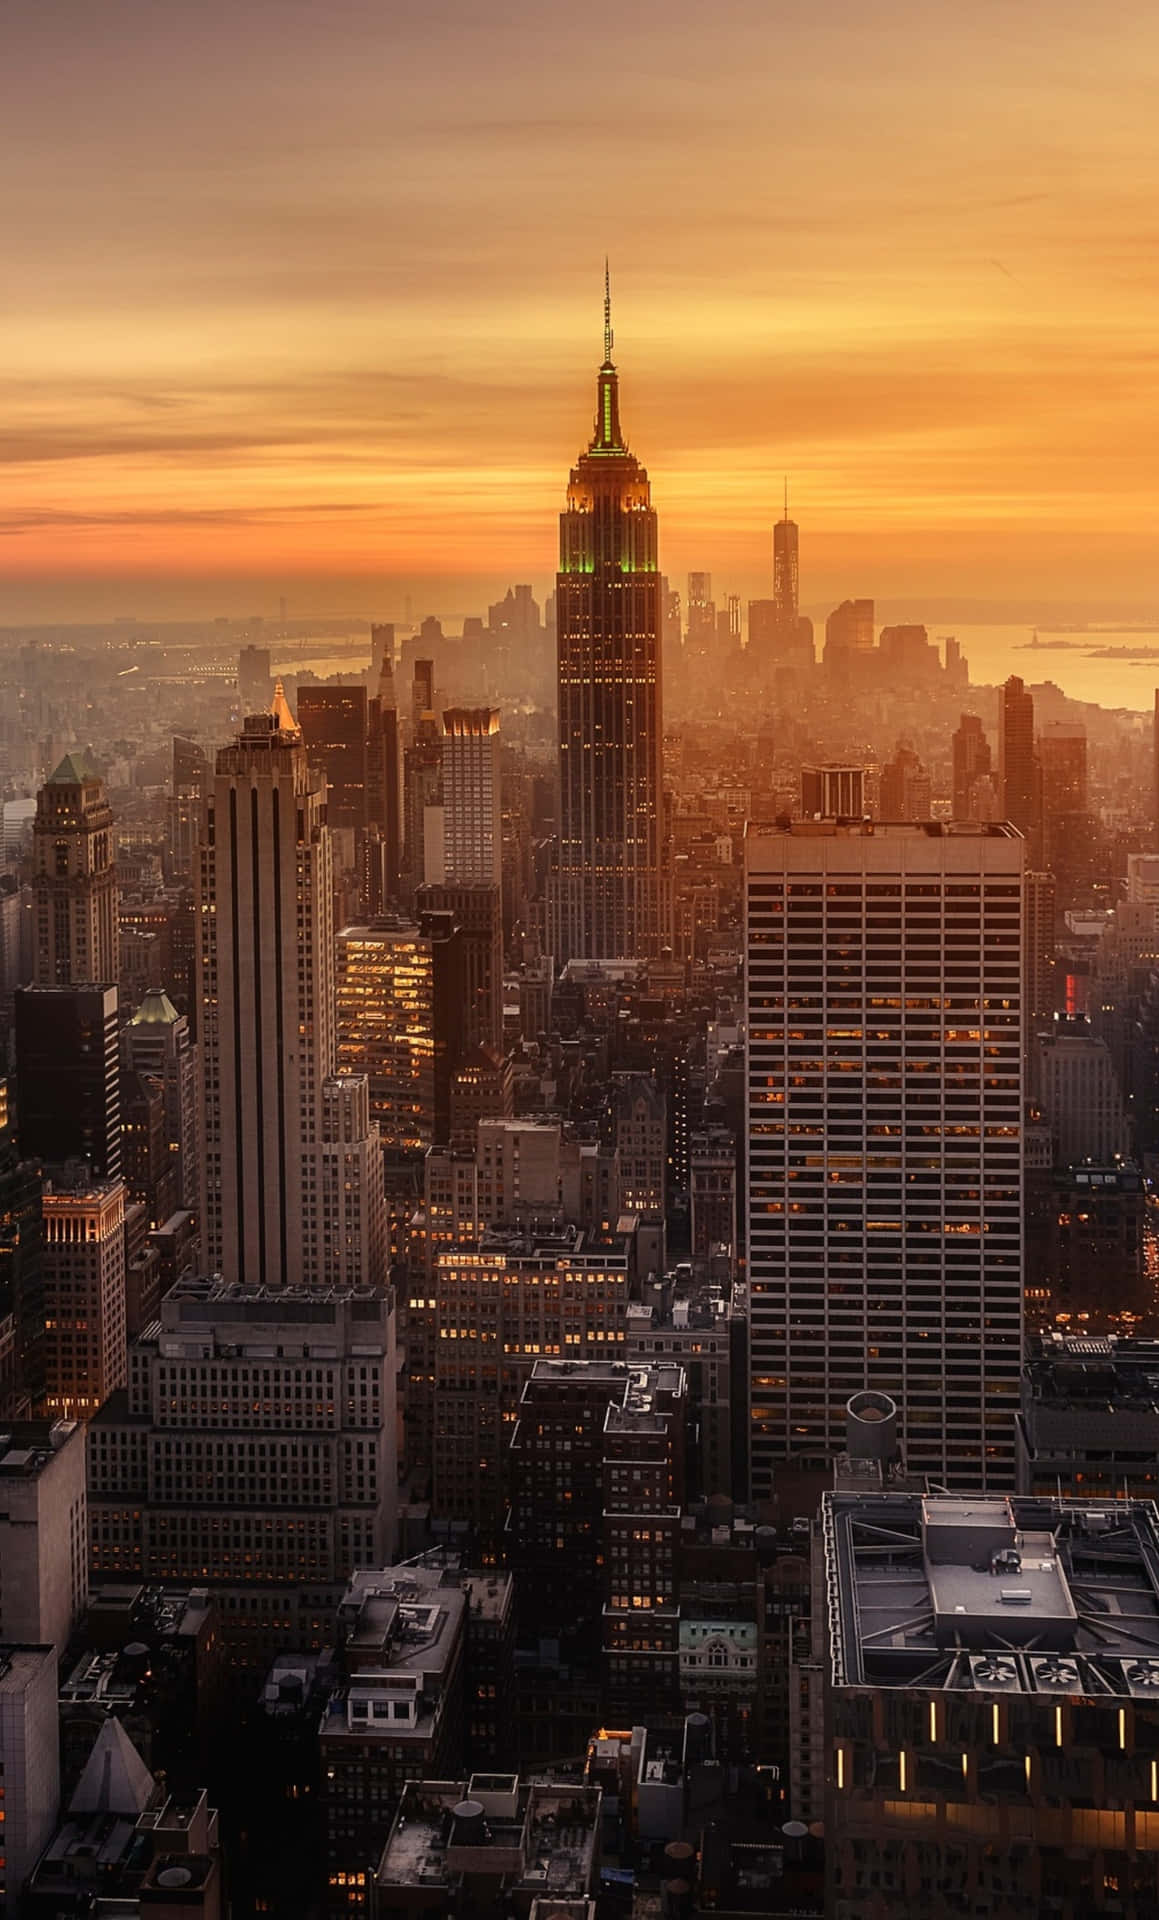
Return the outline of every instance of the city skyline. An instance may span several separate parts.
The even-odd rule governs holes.
[[[934,593],[1138,603],[1148,598],[1149,211],[1155,172],[1146,83],[1157,29],[1142,6],[1119,7],[1115,32],[1094,35],[1076,8],[976,12],[956,26],[896,0],[867,28],[834,0],[813,19],[784,18],[771,60],[765,10],[738,0],[714,22],[713,60],[703,60],[701,18],[685,5],[617,20],[610,61],[600,11],[538,31],[522,5],[484,23],[451,0],[438,17],[382,19],[350,0],[326,12],[264,5],[161,19],[132,0],[104,9],[99,36],[69,0],[10,30],[12,176],[25,182],[11,228],[14,278],[3,338],[11,380],[0,586],[14,618],[246,609],[286,593],[303,608],[364,607],[440,581],[468,604],[498,574],[541,580],[551,572],[550,490],[582,391],[600,262],[611,252],[636,431],[649,449],[671,578],[708,565],[746,597],[765,588],[784,471],[809,545],[805,599]],[[580,199],[570,154],[587,155]],[[639,181],[625,219],[623,180]]]

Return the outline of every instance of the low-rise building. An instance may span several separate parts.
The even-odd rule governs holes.
[[[558,1900],[582,1900],[597,1890],[602,1793],[596,1787],[521,1783],[516,1775],[476,1774],[465,1780],[423,1780],[406,1788],[376,1874],[377,1911],[469,1917],[489,1909],[530,1918],[534,1907],[555,1915]]]
[[[204,1790],[171,1795],[147,1768],[119,1720],[108,1720],[70,1797],[66,1817],[51,1838],[29,1882],[23,1910],[33,1920],[69,1920],[102,1911],[123,1916],[152,1915],[158,1920],[177,1914],[219,1920],[225,1909],[216,1811],[209,1806]]]
[[[1061,1494],[1080,1500],[1136,1498],[1153,1499],[1159,1486],[1159,1340],[1099,1338],[1057,1334],[1031,1341],[1023,1373],[1021,1405],[1016,1424],[1016,1460],[1019,1491],[1030,1494]]]
[[[344,1913],[367,1904],[367,1871],[379,1857],[405,1783],[448,1775],[462,1765],[464,1734],[464,1684],[467,1596],[457,1576],[422,1566],[356,1571],[338,1609],[336,1647],[339,1680],[320,1718],[319,1738],[326,1840],[329,1913]]]

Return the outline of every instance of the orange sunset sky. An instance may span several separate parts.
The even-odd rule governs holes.
[[[255,611],[399,613],[476,611],[515,578],[549,586],[567,469],[590,431],[605,251],[610,253],[625,427],[652,480],[666,572],[710,567],[719,591],[767,592],[769,533],[786,470],[802,532],[802,597],[809,604],[851,592],[1159,607],[1154,561],[1159,173],[1155,112],[1159,17],[1153,5],[1036,0],[861,0],[479,4],[401,0],[10,0],[0,19],[3,233],[0,620]]]

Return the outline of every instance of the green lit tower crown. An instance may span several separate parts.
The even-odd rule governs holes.
[[[566,507],[560,518],[560,563],[556,594],[558,664],[559,840],[550,887],[550,936],[557,962],[584,957],[644,957],[656,955],[671,943],[671,889],[664,836],[661,778],[662,716],[660,661],[661,585],[657,560],[657,523],[647,473],[627,447],[620,424],[617,370],[613,362],[609,293],[605,285],[605,356],[599,372],[593,437],[570,474]]]

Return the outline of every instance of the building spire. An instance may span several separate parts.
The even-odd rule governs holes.
[[[281,732],[298,737],[300,731],[285,694],[283,682],[280,677],[276,680],[273,698],[269,711]]]
[[[590,446],[591,452],[623,454],[626,450],[619,421],[618,400],[618,375],[612,359],[613,335],[611,320],[610,277],[609,263],[605,257],[604,331],[604,359],[598,373],[597,410],[594,433]]]
[[[788,476],[784,475],[784,504],[783,517],[786,522],[789,518]]]

